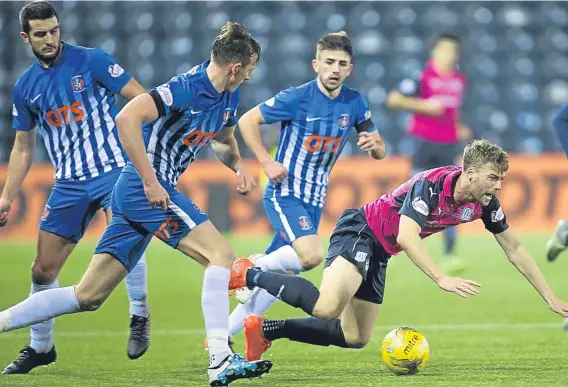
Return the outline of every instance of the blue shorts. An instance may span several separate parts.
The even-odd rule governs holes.
[[[44,208],[39,227],[42,230],[70,239],[76,243],[82,238],[91,220],[99,209],[107,209],[110,205],[112,191],[122,169],[116,169],[94,178],[82,181],[57,180]]]
[[[274,194],[270,197],[263,197],[263,204],[270,222],[275,232],[272,242],[266,251],[266,254],[276,250],[285,245],[289,245],[295,240],[301,237],[311,235],[317,235],[317,230],[319,226],[323,208],[306,203],[299,199],[293,196],[279,196]]]
[[[180,240],[198,225],[208,220],[208,216],[191,200],[178,191],[167,182],[159,181],[169,194],[171,202],[169,208],[165,211],[161,208],[153,208],[145,195],[142,181],[138,174],[123,171],[116,184],[112,196],[112,207],[113,216],[111,222],[105,231],[95,250],[95,254],[107,253],[113,256],[123,264],[129,272],[135,266],[154,235],[170,246],[176,248]]]

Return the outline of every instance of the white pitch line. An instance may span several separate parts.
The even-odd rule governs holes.
[[[562,329],[562,321],[556,323],[513,323],[509,324],[501,323],[473,324],[455,324],[411,325],[422,332],[432,331],[461,330],[492,330],[515,329]],[[128,336],[128,331],[72,331],[64,332],[55,330],[54,335],[56,337],[86,338],[97,337],[124,337]],[[205,336],[205,329],[200,329],[178,330],[151,330],[151,336],[189,336],[198,335]],[[27,332],[10,332],[0,335],[0,339],[19,339],[25,337],[29,337],[29,333]],[[389,330],[399,327],[401,325],[376,325],[374,331]]]

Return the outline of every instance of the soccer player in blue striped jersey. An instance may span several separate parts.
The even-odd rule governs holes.
[[[249,78],[260,56],[260,46],[240,24],[229,22],[223,27],[212,48],[210,59],[129,102],[118,115],[116,121],[121,142],[130,160],[122,172],[113,191],[112,200],[113,218],[99,243],[87,272],[77,285],[38,293],[12,308],[0,313],[0,332],[20,328],[53,316],[97,309],[138,261],[153,236],[197,261],[205,267],[202,296],[202,306],[209,346],[209,381],[211,386],[227,385],[237,379],[259,376],[269,370],[271,362],[248,362],[241,356],[232,352],[228,344],[229,288],[230,267],[235,257],[231,248],[203,211],[191,200],[176,189],[179,177],[191,163],[201,149],[210,143],[221,161],[236,172],[239,194],[249,194],[255,187],[254,179],[242,161],[234,135],[236,120],[235,116],[239,101],[239,85]]]
[[[127,159],[120,145],[114,119],[117,113],[115,93],[129,100],[145,92],[144,88],[133,78],[110,56],[101,50],[72,45],[61,41],[60,26],[56,11],[49,2],[37,1],[23,7],[20,13],[21,35],[25,43],[30,45],[37,59],[16,82],[13,92],[13,126],[17,132],[14,146],[10,158],[7,180],[0,198],[0,227],[6,225],[11,206],[31,165],[38,131],[55,168],[55,184],[41,217],[37,252],[31,271],[32,279],[31,294],[59,287],[57,279],[60,269],[83,235],[90,221],[99,209],[103,209],[110,222],[110,198],[112,189]],[[127,279],[127,287],[130,300],[131,330],[127,353],[130,358],[140,357],[149,346],[149,314],[146,301],[146,266],[144,258]],[[37,366],[52,363],[56,358],[53,336],[53,319],[31,327],[31,343],[22,350],[19,358],[4,369],[3,374],[25,374]]]
[[[239,126],[245,141],[257,158],[270,181],[264,193],[263,204],[275,233],[271,244],[262,257],[256,256],[255,265],[269,271],[298,273],[316,267],[323,260],[324,252],[317,231],[328,186],[329,174],[347,141],[350,129],[354,127],[359,137],[358,146],[376,160],[386,157],[386,146],[372,120],[368,104],[361,93],[342,84],[352,71],[352,43],[344,31],[324,34],[317,43],[317,54],[312,64],[317,75],[316,79],[297,87],[292,87],[278,93],[272,98],[249,111],[239,120]],[[243,320],[250,314],[261,315],[276,299],[261,289],[255,289],[249,302],[237,306],[230,316],[230,336],[238,333],[242,328]],[[259,125],[281,121],[281,131],[276,157],[272,159],[262,141]]]
[[[548,261],[552,262],[556,260],[560,254],[568,248],[568,220],[563,219],[558,222],[556,231],[547,242],[545,249],[546,256]],[[552,125],[556,133],[560,143],[567,156],[568,154],[568,103],[560,108],[553,118]],[[564,330],[568,331],[568,317],[564,321],[563,326]]]

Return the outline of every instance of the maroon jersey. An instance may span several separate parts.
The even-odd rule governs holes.
[[[493,197],[489,204],[485,207],[478,203],[471,203],[457,204],[453,198],[454,186],[462,171],[460,167],[454,166],[446,166],[418,173],[394,190],[383,195],[375,201],[365,205],[364,209],[368,224],[384,248],[389,254],[394,255],[402,250],[397,241],[399,228],[400,216],[405,215],[411,218],[419,224],[422,229],[419,237],[424,238],[447,228],[463,223],[467,223],[481,218],[487,230],[495,234],[505,231],[509,227],[497,197]]]

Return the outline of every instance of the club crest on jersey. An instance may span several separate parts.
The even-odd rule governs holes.
[[[299,224],[301,229],[305,231],[310,229],[312,228],[312,224],[310,220],[307,216],[300,216],[299,219]]]
[[[85,90],[85,82],[82,76],[83,75],[76,75],[71,79],[72,87],[73,91],[77,93],[81,92]]]
[[[463,209],[461,216],[461,221],[469,221],[472,219],[473,213],[473,209],[469,207],[467,207]]]
[[[45,205],[43,213],[41,217],[41,221],[46,221],[49,215],[50,215],[51,209],[49,205]]]
[[[343,114],[340,116],[339,123],[339,127],[342,129],[348,129],[349,127],[349,115],[347,114]]]

